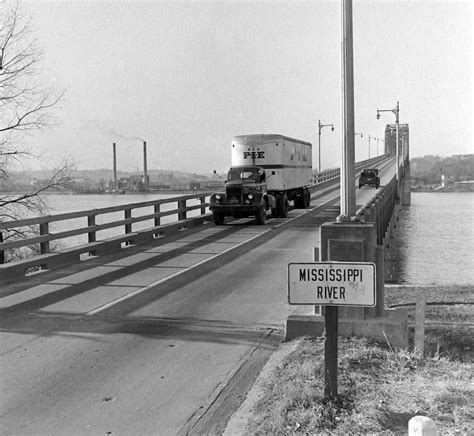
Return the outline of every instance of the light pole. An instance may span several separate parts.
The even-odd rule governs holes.
[[[318,175],[321,171],[321,131],[323,127],[331,127],[331,131],[334,131],[334,127],[333,124],[321,124],[321,122],[322,121],[318,120]]]
[[[363,137],[363,133],[354,133],[354,135],[355,137],[360,136],[362,139]],[[354,147],[356,146],[356,142],[354,142]],[[355,154],[355,151],[354,152]]]
[[[376,137],[370,136],[370,135],[369,133],[368,142],[368,158],[370,159],[371,154],[370,151],[370,140],[372,139],[376,139]]]
[[[385,141],[378,138],[376,138],[377,142],[377,156],[379,156],[379,141],[382,141],[383,144]]]
[[[395,114],[396,120],[396,172],[397,184],[399,181],[399,103],[397,100],[397,106],[393,109],[389,109],[383,110],[377,109],[377,113],[376,118],[379,119],[380,117],[380,113],[383,112],[391,112]]]

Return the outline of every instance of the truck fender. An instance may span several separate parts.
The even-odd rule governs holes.
[[[225,204],[227,201],[225,192],[216,192],[218,193],[213,193],[210,197],[210,203],[211,205],[216,204]]]
[[[267,205],[267,209],[274,208],[276,207],[276,200],[275,196],[269,194],[265,196],[265,198]]]

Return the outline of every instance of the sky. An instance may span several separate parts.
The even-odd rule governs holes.
[[[257,133],[276,133],[311,142],[313,146],[313,168],[318,164],[318,119],[323,124],[334,124],[335,129],[322,128],[320,140],[322,169],[341,166],[342,132],[341,88],[341,1],[147,1],[25,1],[21,3],[24,15],[31,18],[33,34],[45,51],[41,80],[67,92],[57,111],[57,125],[27,138],[28,147],[43,158],[30,164],[44,169],[65,158],[72,160],[78,169],[113,168],[112,143],[117,142],[117,166],[119,170],[142,172],[142,139],[147,141],[148,169],[174,170],[209,175],[215,170],[223,173],[230,165],[232,136]],[[377,154],[377,137],[382,154],[385,124],[395,123],[395,114],[385,111],[377,121],[376,109],[394,109],[399,101],[401,123],[409,123],[411,157],[473,153],[473,7],[471,1],[437,1],[353,0],[355,130],[364,135],[355,137],[356,161],[368,158]]]

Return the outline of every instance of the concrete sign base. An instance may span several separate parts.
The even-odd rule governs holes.
[[[379,317],[362,319],[356,318],[352,319],[348,318],[338,319],[338,335],[341,337],[362,337],[371,338],[381,342],[389,342],[391,346],[399,348],[406,348],[408,345],[408,313],[406,309],[391,309],[385,311],[384,316]],[[297,337],[308,336],[318,337],[323,335],[325,326],[324,316],[316,315],[308,308],[299,308],[287,319],[285,333],[285,340],[288,341]]]

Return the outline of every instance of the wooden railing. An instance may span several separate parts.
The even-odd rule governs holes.
[[[77,262],[85,256],[106,254],[120,249],[127,245],[145,243],[161,236],[210,221],[209,200],[210,192],[149,201],[68,213],[50,215],[5,222],[0,222],[0,252],[4,253],[8,250],[20,250],[25,258],[0,265],[0,282],[20,278],[32,269],[49,269]],[[65,240],[82,235],[85,239],[82,244],[68,244]],[[52,252],[50,244],[54,241],[62,241],[63,245]],[[21,233],[26,236],[17,239],[12,235]],[[163,217],[173,217],[166,223],[162,223]],[[59,224],[59,232],[52,229],[55,224]],[[117,213],[124,215],[117,220]],[[64,229],[71,223],[73,228]],[[77,220],[84,220],[79,224]]]
[[[75,212],[50,215],[5,222],[0,222],[0,283],[19,279],[29,272],[60,267],[78,262],[88,257],[110,253],[130,245],[146,243],[167,234],[175,233],[181,230],[211,222],[209,199],[211,192],[205,192],[168,198]],[[315,179],[310,191],[314,192],[339,178],[340,169],[333,169],[320,173]],[[357,163],[356,170],[371,165],[376,165],[386,159],[385,155],[365,161]],[[16,250],[24,259],[12,259],[3,264],[7,250]],[[21,238],[13,236],[20,233],[24,234]],[[53,247],[56,240],[59,245]]]

